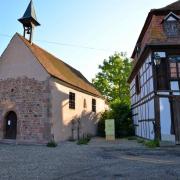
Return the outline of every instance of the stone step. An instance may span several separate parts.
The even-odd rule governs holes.
[[[8,139],[2,139],[1,141],[0,139],[0,143],[4,144],[8,144],[21,145],[35,145],[39,146],[46,145],[46,143],[42,142],[43,143],[38,143],[30,141],[29,142],[27,141],[14,140]]]
[[[175,146],[177,144],[175,142],[169,141],[160,141],[160,147],[164,147]]]
[[[0,139],[0,143],[9,144],[17,144],[16,140],[6,139],[2,139],[1,141]]]

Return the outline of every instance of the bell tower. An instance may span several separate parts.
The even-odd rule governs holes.
[[[35,11],[33,3],[33,1],[31,0],[22,18],[18,19],[19,22],[22,23],[24,30],[23,36],[26,37],[26,34],[29,35],[29,42],[32,43],[33,37],[33,33],[34,29],[36,26],[40,26],[40,24],[37,20]]]

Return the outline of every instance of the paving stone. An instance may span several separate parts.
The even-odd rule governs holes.
[[[61,179],[66,180],[105,180],[136,179],[140,180],[147,179],[163,180],[180,179],[180,146],[170,147],[163,147],[154,149],[150,149],[143,146],[135,141],[122,140],[118,140],[114,142],[108,142],[100,138],[95,138],[87,145],[78,145],[74,142],[68,142],[60,143],[57,148],[49,148],[45,146],[21,145],[12,145],[0,144],[0,179],[5,180],[7,179],[16,180],[57,180]]]

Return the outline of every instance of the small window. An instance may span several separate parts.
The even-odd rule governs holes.
[[[69,95],[69,108],[71,109],[75,109],[75,93],[70,92]]]
[[[175,36],[179,35],[179,22],[175,21],[168,21],[164,23],[164,29],[168,37],[169,36]]]
[[[92,99],[92,112],[96,112],[96,100],[94,99]]]
[[[177,71],[176,62],[170,62],[170,77],[173,78],[177,78]]]
[[[85,108],[87,108],[87,104],[86,99],[84,99],[83,106]]]
[[[179,18],[180,20],[179,16],[178,16],[171,12],[172,13],[170,13],[164,18],[163,23],[163,27],[166,34],[166,35],[170,37],[177,36],[179,35],[180,31]]]
[[[169,62],[170,74],[170,78],[176,80],[174,79],[179,79],[180,77],[180,56],[176,55],[172,55],[174,56],[169,56]]]
[[[140,79],[140,75],[138,73],[135,80],[136,94],[139,94],[141,92]]]

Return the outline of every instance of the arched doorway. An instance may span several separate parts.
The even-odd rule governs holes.
[[[8,112],[5,118],[5,134],[4,138],[7,139],[16,139],[17,129],[17,116],[15,112],[11,111],[9,112]]]

